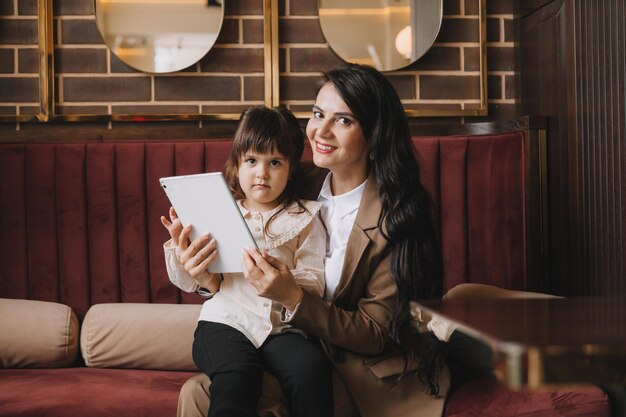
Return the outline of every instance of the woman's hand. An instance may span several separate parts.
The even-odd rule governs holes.
[[[178,257],[185,270],[189,273],[200,286],[216,293],[222,280],[218,274],[208,273],[207,269],[212,262],[216,259],[218,252],[216,245],[216,241],[208,234],[200,237],[189,243],[189,237],[192,227],[191,225],[182,229],[178,237]]]
[[[160,218],[163,225],[168,231],[172,240],[172,242],[175,246],[178,243],[179,237],[183,229],[182,223],[178,217],[176,212],[173,207],[170,207],[169,212],[169,220],[164,215]]]
[[[244,276],[256,290],[259,295],[265,297],[281,304],[291,311],[295,310],[303,296],[303,291],[297,284],[289,269],[284,263],[266,253],[261,253],[256,249],[244,249],[242,252],[242,261]]]

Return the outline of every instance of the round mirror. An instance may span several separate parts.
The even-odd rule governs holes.
[[[107,45],[118,58],[131,67],[145,72],[163,73],[181,70],[198,62],[213,46],[219,33],[224,15],[223,4],[215,0],[95,0],[95,6],[97,26]]]
[[[416,61],[433,45],[441,26],[443,11],[442,0],[319,0],[319,14],[322,31],[331,48],[343,59],[348,62],[371,65],[382,71],[389,71],[404,67]]]

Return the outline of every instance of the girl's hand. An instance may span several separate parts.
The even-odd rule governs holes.
[[[214,276],[219,276],[216,274],[211,274],[206,270],[212,262],[216,259],[218,252],[216,246],[216,242],[209,234],[199,237],[189,244],[189,235],[193,226],[189,226],[182,229],[178,239],[178,257],[185,270],[194,278],[199,285],[213,291],[213,288],[206,286],[208,282],[215,282]],[[220,282],[218,279],[218,288]]]
[[[303,291],[297,284],[289,269],[284,263],[266,253],[261,253],[256,249],[244,249],[242,252],[242,261],[244,276],[257,291],[259,295],[265,297],[281,304],[292,312],[303,298]]]
[[[172,244],[175,245],[178,243],[180,234],[181,234],[183,227],[181,222],[177,215],[177,214],[173,207],[170,207],[169,212],[169,221],[165,216],[161,216],[161,221],[163,225],[168,231],[172,240]]]

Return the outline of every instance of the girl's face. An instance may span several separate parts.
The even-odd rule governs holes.
[[[288,159],[278,152],[274,151],[270,153],[258,153],[250,151],[243,154],[239,162],[238,173],[239,184],[246,197],[244,205],[248,210],[264,212],[274,209],[278,204],[279,199],[288,182],[290,174],[290,163]]]
[[[344,182],[349,181],[356,187],[367,178],[368,146],[360,124],[342,98],[331,83],[327,83],[320,90],[317,96],[312,115],[307,125],[306,131],[313,153],[313,160],[316,166],[330,169],[337,180]]]

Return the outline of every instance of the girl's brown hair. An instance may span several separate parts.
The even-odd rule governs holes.
[[[274,217],[293,202],[297,202],[301,210],[306,210],[300,201],[300,195],[304,182],[304,176],[300,165],[305,143],[305,135],[296,118],[291,111],[285,108],[271,108],[264,106],[255,106],[247,109],[242,112],[234,138],[231,152],[228,160],[224,168],[224,173],[229,187],[235,199],[245,199],[245,195],[239,184],[238,171],[243,155],[248,152],[268,153],[276,151],[288,159],[290,166],[290,178],[279,198],[279,204],[283,206],[267,223],[266,228]]]

